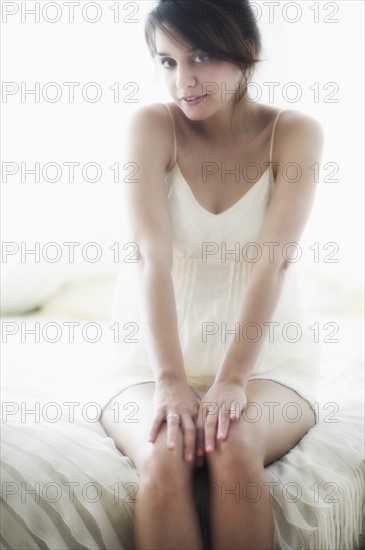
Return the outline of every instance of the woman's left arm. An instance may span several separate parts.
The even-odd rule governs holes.
[[[210,413],[208,417],[203,417],[204,411],[199,412],[200,441],[202,437],[202,421],[204,425],[206,449],[210,442],[214,447],[214,441],[217,430],[223,440],[227,436],[230,422],[224,421],[220,410],[223,404],[227,411],[231,410],[231,420],[238,416],[246,404],[244,392],[249,377],[254,367],[268,330],[268,326],[278,302],[287,270],[290,266],[290,258],[287,262],[288,254],[291,250],[295,259],[295,246],[286,247],[290,243],[298,243],[304,229],[313,205],[316,188],[314,173],[314,163],[320,164],[323,147],[323,129],[317,121],[296,111],[288,111],[280,116],[285,119],[276,129],[276,156],[277,172],[272,196],[257,240],[257,244],[262,255],[258,261],[253,263],[247,287],[238,308],[237,321],[240,327],[253,323],[260,326],[262,331],[260,339],[254,343],[242,338],[237,341],[233,336],[228,345],[225,356],[218,370],[214,384],[207,393],[204,400],[215,403],[216,415]],[[298,169],[298,177],[294,176]]]

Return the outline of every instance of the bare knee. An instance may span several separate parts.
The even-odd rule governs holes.
[[[239,479],[243,478],[254,479],[263,471],[264,465],[264,453],[263,446],[259,442],[259,437],[255,438],[251,430],[245,430],[245,426],[239,427],[233,423],[228,433],[228,437],[224,440],[216,440],[214,451],[206,454],[208,465],[214,475],[221,476],[225,478]]]
[[[165,495],[172,494],[176,495],[177,492],[186,488],[192,479],[193,470],[195,466],[193,462],[187,462],[184,458],[184,454],[182,432],[177,439],[175,448],[172,450],[167,447],[166,430],[161,431],[154,443],[147,443],[141,451],[138,468],[141,481],[158,491],[160,493]]]

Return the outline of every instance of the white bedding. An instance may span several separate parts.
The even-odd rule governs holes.
[[[118,451],[97,420],[97,406],[89,404],[104,398],[110,388],[103,384],[111,367],[112,333],[106,320],[97,320],[103,336],[94,344],[77,337],[74,343],[69,343],[64,323],[77,317],[62,318],[62,313],[56,318],[63,335],[58,343],[48,343],[42,336],[42,326],[56,321],[51,308],[44,307],[40,312],[25,316],[2,318],[3,332],[18,329],[2,346],[2,487],[1,549],[133,549],[132,532],[133,502],[138,496],[138,474],[132,462]],[[356,549],[363,530],[362,519],[364,515],[363,424],[363,377],[360,339],[362,324],[360,320],[340,319],[340,344],[323,346],[322,374],[318,406],[321,421],[287,455],[266,468],[268,481],[273,483],[273,504],[276,526],[276,549]],[[208,493],[202,476],[196,480],[196,499],[203,522],[206,518]],[[31,335],[21,342],[22,327],[34,327],[34,322],[39,322],[41,341],[37,344]],[[77,335],[91,319],[78,319]],[[40,415],[22,415],[32,406]],[[68,402],[74,402],[74,422],[71,418]],[[55,337],[49,324],[47,338]]]

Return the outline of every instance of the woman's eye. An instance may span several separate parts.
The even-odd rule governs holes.
[[[204,54],[200,54],[195,57],[195,59],[199,58],[203,58],[203,62],[208,60],[209,58],[209,54],[203,53]],[[201,62],[200,60],[199,64]]]
[[[166,68],[171,68],[171,65],[167,65],[165,64],[166,62],[169,63],[173,63],[175,62],[171,59],[167,58],[163,59],[161,61],[162,66]]]
[[[174,60],[169,58],[165,58],[161,60],[161,65],[167,69],[168,69],[172,68],[175,64]],[[204,54],[199,54],[195,56],[194,60],[198,60],[197,63],[199,64],[205,62],[210,59],[209,58],[209,54],[203,53]]]

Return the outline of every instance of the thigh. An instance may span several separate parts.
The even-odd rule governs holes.
[[[108,405],[103,411],[100,422],[108,435],[112,437],[118,449],[132,460],[138,469],[139,467],[139,459],[143,445],[148,443],[147,439],[149,430],[153,416],[153,402],[155,387],[155,382],[148,382],[131,386],[127,388],[110,401]]]
[[[265,466],[280,458],[296,445],[301,438],[315,425],[315,415],[308,402],[292,389],[274,381],[261,379],[248,381],[246,392],[248,402],[246,408],[242,413],[243,429],[249,431],[253,440],[256,440],[261,451]]]

